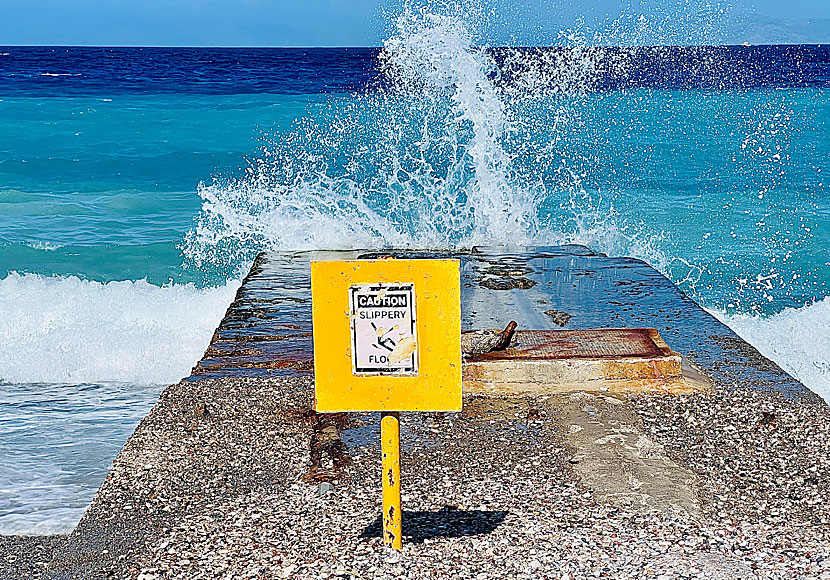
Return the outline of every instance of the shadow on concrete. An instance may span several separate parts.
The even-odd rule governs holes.
[[[453,506],[446,506],[438,511],[403,511],[402,519],[404,540],[409,542],[420,543],[427,539],[442,537],[457,537],[478,535],[491,533],[502,523],[509,512],[505,511],[459,510]],[[361,534],[360,538],[382,537],[382,521],[380,515]]]

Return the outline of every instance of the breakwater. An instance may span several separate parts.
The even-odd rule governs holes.
[[[655,327],[671,348],[692,360],[698,367],[714,379],[737,388],[768,388],[801,395],[810,392],[681,292],[672,282],[642,261],[631,258],[612,258],[579,245],[569,245],[508,250],[500,248],[478,248],[465,252],[328,252],[260,253],[218,329],[206,353],[187,380],[219,378],[266,378],[313,376],[313,360],[309,263],[313,259],[335,259],[377,258],[384,255],[403,257],[455,257],[461,261],[462,329],[504,328],[511,320],[517,321],[519,329],[574,329],[642,327]]]
[[[714,391],[680,396],[585,393],[512,397],[465,396],[463,412],[407,414],[403,425],[404,549],[398,556],[384,551],[380,540],[378,418],[374,413],[318,415],[314,412],[308,262],[313,258],[380,257],[378,252],[263,254],[256,260],[205,355],[189,378],[167,388],[122,450],[82,521],[68,538],[6,541],[0,578],[319,578],[348,577],[418,578],[455,574],[527,577],[580,577],[605,573],[620,578],[657,574],[741,578],[761,572],[774,576],[819,578],[830,556],[830,413],[826,404],[682,294],[669,280],[639,260],[606,257],[578,245],[510,250],[482,248],[452,255],[461,259],[463,328],[498,328],[515,319],[524,328],[652,327],[713,382]],[[435,255],[415,252],[383,252],[406,257]]]

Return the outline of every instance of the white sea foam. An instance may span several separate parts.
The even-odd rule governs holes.
[[[70,277],[47,277],[38,275],[10,273],[0,284],[0,381],[12,383],[77,383],[115,381],[136,384],[168,384],[188,375],[192,366],[200,359],[240,282],[231,281],[220,287],[199,289],[192,285],[155,286],[144,281],[128,281],[101,283]]]
[[[722,311],[710,310],[712,314],[731,328],[739,335],[752,344],[761,352],[830,403],[830,298],[825,298],[823,301],[796,309],[790,308],[770,317],[766,317],[737,314],[728,314]]]
[[[60,249],[64,245],[46,241],[38,241],[40,242],[28,243],[24,244],[33,249],[45,251],[54,251]]]

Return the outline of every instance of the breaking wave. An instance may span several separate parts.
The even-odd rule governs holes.
[[[201,357],[227,306],[232,300],[240,281],[231,281],[220,287],[200,289],[191,284],[160,287],[141,280],[102,283],[76,278],[12,273],[0,282],[0,383],[73,383],[114,382],[166,385],[188,375],[192,367]]]
[[[798,308],[790,308],[770,317],[754,316],[743,314],[727,314],[723,311],[711,310],[712,314],[729,326],[739,335],[752,344],[765,356],[774,361],[786,371],[830,402],[830,336],[827,331],[830,326],[830,298],[825,298],[823,301]]]
[[[594,82],[598,66],[609,66],[595,50],[575,51],[563,62],[543,62],[539,55],[520,51],[501,55],[499,64],[471,30],[466,13],[456,4],[440,10],[405,10],[393,20],[393,32],[385,42],[379,58],[383,81],[377,91],[340,98],[331,97],[297,121],[293,131],[267,143],[241,176],[219,177],[198,187],[204,203],[196,226],[188,233],[182,250],[195,267],[218,262],[236,263],[264,249],[324,249],[396,247],[456,248],[477,245],[520,245],[576,241],[587,232],[579,228],[589,216],[580,180],[556,153],[556,140],[534,134],[539,120],[524,113],[541,106],[541,86],[569,96],[544,113],[546,123],[566,125],[580,94]],[[511,83],[498,82],[504,71],[509,71]],[[558,207],[556,220],[551,219],[552,204]]]

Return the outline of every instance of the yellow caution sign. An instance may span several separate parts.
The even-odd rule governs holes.
[[[316,411],[321,412],[379,411],[459,411],[461,407],[460,284],[459,264],[457,260],[386,260],[312,261],[311,268]]]
[[[460,276],[458,260],[384,260],[312,261],[311,268],[316,411],[325,412],[382,411],[381,432],[384,543],[398,550],[402,544],[402,524],[400,498],[400,411],[460,411],[462,403],[460,326]]]

